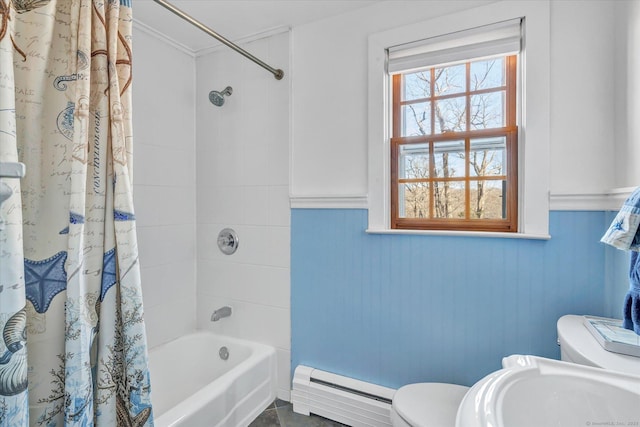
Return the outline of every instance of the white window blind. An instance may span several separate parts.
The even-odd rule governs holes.
[[[521,34],[522,18],[518,18],[421,40],[388,48],[388,73],[393,74],[403,73],[424,68],[498,55],[508,55],[518,53],[521,48]]]

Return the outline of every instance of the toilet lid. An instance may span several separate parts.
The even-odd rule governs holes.
[[[448,426],[454,427],[459,404],[469,388],[464,386],[442,383],[418,383],[404,386],[397,390],[392,400],[392,407],[407,423],[415,427]]]
[[[557,330],[560,343],[564,350],[570,353],[574,359],[573,362],[609,369],[636,375],[640,375],[640,358],[632,356],[615,353],[605,350],[589,331],[584,324],[584,317],[576,315],[565,315],[560,318],[557,323]]]

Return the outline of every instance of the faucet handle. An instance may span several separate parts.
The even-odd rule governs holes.
[[[235,231],[229,228],[225,228],[219,232],[217,239],[217,243],[219,248],[225,255],[229,255],[233,254],[237,250],[239,243],[238,237]]]

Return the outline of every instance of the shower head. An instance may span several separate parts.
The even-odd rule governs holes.
[[[232,87],[228,86],[221,92],[215,91],[211,91],[209,94],[209,99],[212,104],[219,107],[223,105],[225,100],[224,101],[224,96],[228,96],[232,94],[233,90]]]

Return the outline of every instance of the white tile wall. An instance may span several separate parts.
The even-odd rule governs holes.
[[[200,328],[273,345],[278,351],[278,397],[289,400],[290,383],[290,308],[289,109],[290,89],[289,70],[289,32],[247,43],[243,47],[268,63],[284,69],[288,76],[277,82],[271,74],[227,48],[196,58],[134,27],[136,44],[136,76],[145,76],[134,83],[135,181],[134,186],[148,343],[152,347]],[[225,256],[216,247],[218,230],[233,226],[241,239],[237,254]],[[209,90],[222,90],[231,85],[234,92],[220,109],[208,101]],[[233,306],[233,317],[214,323],[210,322],[211,311],[223,305]]]
[[[268,187],[267,192],[268,192],[267,199],[268,204],[267,209],[267,225],[289,227],[290,223],[289,187],[286,184],[281,186],[272,186]]]
[[[289,309],[290,290],[288,284],[289,268],[273,267],[263,265],[237,264],[221,261],[200,262],[198,269],[198,277],[214,278],[218,286],[212,287],[205,284],[200,286],[200,295],[213,295],[218,297],[244,301],[250,303]]]
[[[185,259],[184,261],[162,264],[150,267],[145,267],[145,275],[143,283],[143,291],[145,307],[152,307],[159,306],[168,307],[176,300],[184,299],[190,295],[185,294],[185,289],[189,289],[195,282],[195,273],[192,259]]]
[[[269,344],[280,350],[289,351],[290,322],[288,309],[269,306],[262,304],[254,304],[244,301],[207,295],[198,295],[198,326],[206,322],[206,329],[225,335],[237,337],[253,341]],[[210,321],[212,310],[208,310],[208,307],[221,307],[229,305],[232,309],[232,316],[215,322]],[[278,366],[279,373],[283,372]]]
[[[152,347],[194,330],[196,325],[195,306],[196,291],[195,218],[196,187],[195,180],[195,93],[194,89],[195,57],[174,48],[134,26],[135,56],[133,94],[134,119],[134,189],[145,316],[148,344]]]
[[[193,294],[184,294],[182,298],[174,300],[168,305],[145,306],[145,317],[148,345],[151,347],[170,341],[180,336],[193,332],[196,328],[195,315],[195,303]]]
[[[277,82],[270,73],[225,48],[197,59],[197,131],[196,161],[197,179],[197,326],[225,334],[269,344],[277,347],[279,376],[278,396],[289,400],[290,380],[290,257],[289,163],[289,112],[290,82],[288,78]],[[283,33],[246,44],[242,47],[271,65],[289,71],[289,33]],[[233,227],[239,235],[239,250],[231,256],[223,255],[216,246],[217,233],[224,227]],[[233,94],[227,98],[223,107],[215,107],[208,100],[209,90],[222,90],[227,86],[233,86]],[[214,309],[229,304],[233,309],[233,316],[213,323],[209,320]]]

